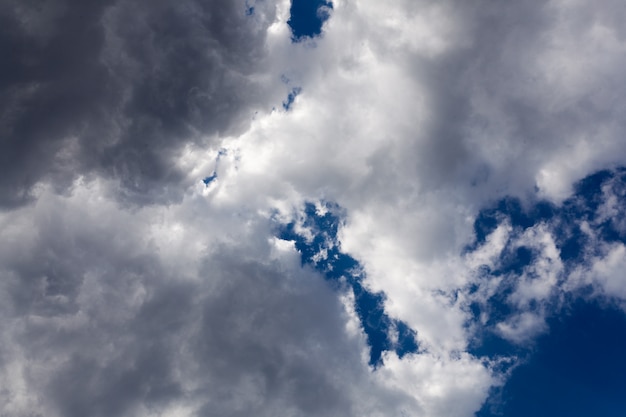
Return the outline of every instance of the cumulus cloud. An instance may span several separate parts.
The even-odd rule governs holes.
[[[215,147],[217,135],[244,130],[258,107],[264,105],[272,94],[264,77],[266,55],[264,45],[267,28],[274,20],[274,7],[260,4],[254,17],[245,16],[244,5],[233,2],[153,2],[149,8],[137,1],[81,2],[57,0],[41,5],[37,2],[5,2],[1,9],[3,25],[0,35],[3,55],[11,56],[0,77],[2,100],[2,203],[12,207],[30,200],[33,185],[40,181],[49,181],[62,192],[79,175],[103,175],[120,181],[119,194],[134,203],[165,202],[182,198],[181,186],[189,186],[188,174],[175,164],[185,144],[192,143]]]
[[[58,0],[44,3],[9,1],[0,6],[0,50],[12,58],[0,71],[0,205],[1,345],[2,413],[9,415],[282,416],[471,416],[503,377],[494,361],[471,353],[471,345],[483,327],[522,345],[546,329],[545,318],[570,293],[589,283],[622,300],[623,244],[605,239],[601,228],[608,224],[623,238],[623,182],[604,180],[596,202],[582,201],[573,184],[596,170],[624,163],[623,41],[619,4],[606,0],[591,5],[568,1],[497,3],[485,1],[334,1],[320,36],[292,43],[288,1],[157,1],[147,5],[137,1],[77,2]],[[334,201],[346,212],[336,243],[361,265],[367,290],[383,292],[385,312],[416,330],[419,351],[402,357],[388,351],[377,369],[368,366],[368,345],[349,290],[334,287],[305,265],[291,243],[275,238],[275,225],[295,219],[306,202]],[[525,225],[514,218],[512,206],[492,212],[493,227],[478,228],[481,212],[506,196],[513,196],[521,214],[543,199],[554,215]],[[579,242],[597,242],[580,248],[581,263],[571,264],[562,253]],[[576,223],[566,214],[589,206],[595,214]],[[493,313],[495,302],[512,310],[505,318]]]
[[[7,242],[3,246],[3,292],[10,302],[2,304],[6,326],[3,330],[3,363],[5,372],[2,385],[7,387],[4,412],[23,416],[38,410],[43,415],[160,415],[178,407],[202,414],[247,415],[252,412],[271,416],[284,407],[322,415],[349,407],[348,399],[339,393],[347,386],[337,386],[326,373],[331,369],[353,371],[337,346],[328,350],[326,346],[344,339],[344,355],[359,349],[358,338],[353,344],[344,336],[341,304],[321,279],[300,269],[296,252],[257,242],[250,235],[251,245],[218,243],[212,249],[202,243],[220,230],[211,226],[198,233],[184,222],[185,214],[162,208],[141,210],[141,221],[113,204],[100,201],[101,190],[93,184],[65,199],[46,191],[28,211],[33,225],[19,225],[11,217],[4,219],[19,230],[21,249]],[[25,262],[34,260],[34,253],[42,257],[40,271]],[[254,235],[268,235],[253,227]],[[333,365],[321,366],[325,361],[337,362]],[[282,404],[288,398],[294,398],[294,403]],[[174,256],[179,249],[184,259]],[[19,386],[31,387],[22,393]]]

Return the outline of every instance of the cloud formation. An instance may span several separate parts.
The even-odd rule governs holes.
[[[483,356],[474,348],[487,330],[521,346],[548,329],[545,320],[573,294],[590,285],[594,295],[622,302],[626,296],[620,275],[624,259],[623,171],[609,171],[587,201],[574,185],[595,171],[625,164],[624,35],[621,4],[607,0],[589,4],[567,1],[496,3],[488,1],[334,1],[319,36],[292,42],[289,1],[158,1],[147,4],[132,0],[102,2],[58,0],[41,3],[10,1],[0,5],[0,51],[11,59],[0,70],[0,314],[0,414],[15,416],[437,416],[470,417],[481,407],[491,388],[504,382],[512,356]],[[378,367],[370,366],[370,347],[354,288],[333,285],[303,260],[290,239],[279,239],[277,229],[300,219],[311,201],[322,217],[328,201],[346,211],[332,244],[359,264],[366,291],[383,294],[385,317],[416,332],[418,350],[405,356],[386,350]],[[299,224],[293,235],[314,240],[316,231]],[[573,263],[565,258],[578,238],[585,240]],[[493,313],[495,304],[511,309],[505,318]],[[619,237],[607,239],[605,224]]]
[[[257,7],[254,17],[245,16],[242,4],[224,1],[207,3],[198,1],[154,2],[149,8],[136,1],[99,2],[70,2],[57,0],[43,4],[25,2],[8,2],[2,8],[3,29],[0,37],[4,55],[12,57],[0,78],[2,85],[2,204],[9,207],[29,202],[34,185],[41,181],[50,182],[62,192],[79,176],[102,175],[120,181],[119,194],[133,203],[166,202],[182,198],[181,185],[189,186],[188,173],[175,164],[187,144],[215,145],[217,136],[244,130],[255,112],[272,93],[255,78],[262,78],[265,64],[264,36],[275,15],[273,6]]]

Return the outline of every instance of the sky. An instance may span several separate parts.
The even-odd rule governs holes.
[[[626,84],[626,9],[620,1],[543,0],[507,2],[488,0],[292,0],[80,0],[5,0],[0,3],[0,229],[0,416],[23,417],[266,417],[409,417],[624,416],[626,317]]]

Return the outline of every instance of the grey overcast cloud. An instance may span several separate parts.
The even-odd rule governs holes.
[[[292,0],[0,0],[0,416],[15,417],[204,417],[322,417],[623,416],[626,339],[626,82],[626,3],[615,0],[439,0]]]

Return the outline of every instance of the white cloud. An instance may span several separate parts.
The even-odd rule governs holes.
[[[508,299],[519,308],[526,308],[532,301],[545,302],[549,299],[557,284],[563,269],[563,266],[559,256],[559,251],[556,246],[552,236],[543,223],[526,231],[515,243],[516,246],[527,246],[537,251],[536,257],[531,264],[518,279],[517,285],[514,291]]]
[[[591,259],[589,267],[582,267],[577,273],[578,280],[588,284],[593,284],[599,294],[615,299],[619,300],[623,303],[626,298],[626,280],[624,277],[624,269],[626,266],[626,247],[620,243],[614,243],[616,244],[604,245],[603,254]]]
[[[526,311],[515,315],[505,321],[498,323],[496,327],[499,333],[505,338],[516,343],[521,344],[527,342],[533,337],[546,331],[547,329],[547,325],[545,321],[545,317],[541,314]]]

